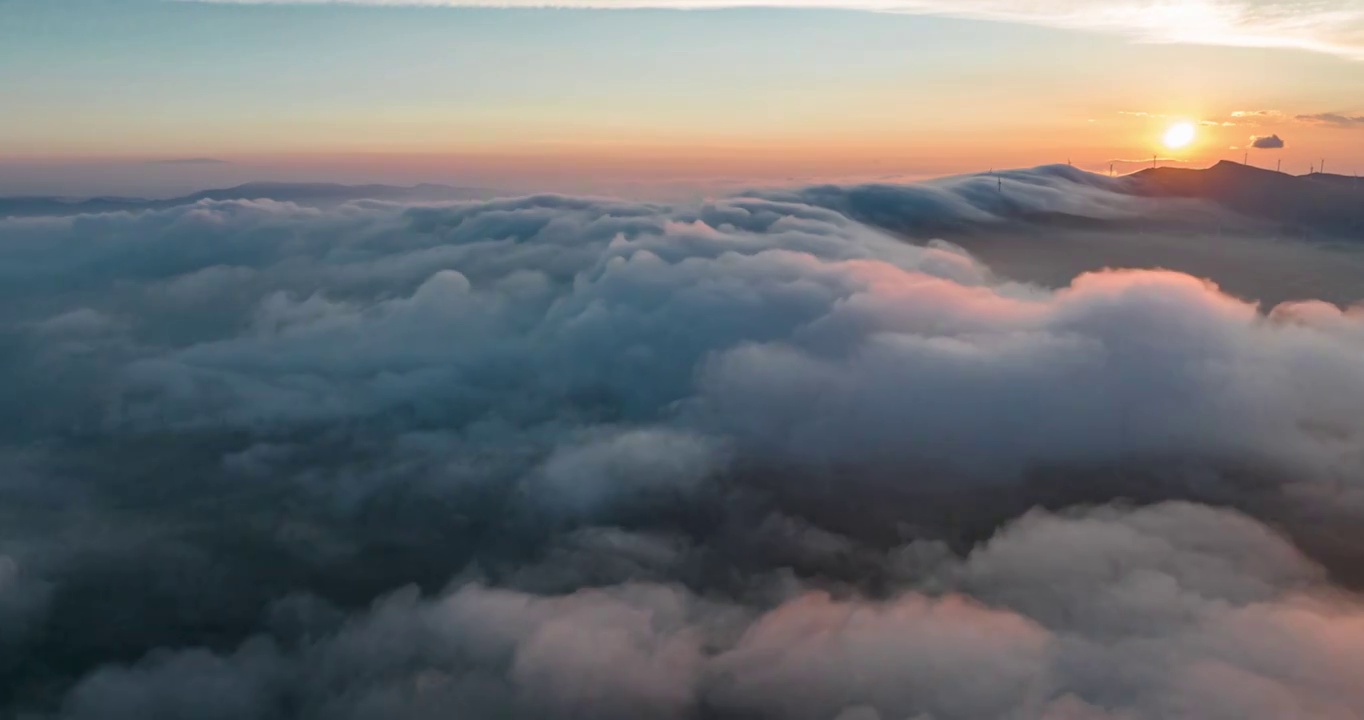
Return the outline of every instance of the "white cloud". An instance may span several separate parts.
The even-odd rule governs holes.
[[[1300,49],[1333,54],[1364,61],[1364,9],[1352,0],[1320,0],[1310,3],[1277,0],[878,0],[190,0],[232,3],[259,4],[277,3],[308,4],[344,3],[383,6],[480,7],[552,7],[614,9],[653,8],[701,9],[751,7],[827,8],[939,15],[995,21],[1014,22],[1125,35],[1141,41]]]

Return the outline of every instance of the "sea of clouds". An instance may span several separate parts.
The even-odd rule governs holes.
[[[224,720],[477,718],[899,720],[1364,718],[1364,572],[1364,312],[1312,300],[1263,307],[1173,270],[1105,270],[1051,288],[1003,279],[956,245],[914,236],[915,228],[1006,228],[1026,214],[1225,221],[1213,207],[1127,195],[1121,182],[1053,168],[967,182],[781,192],[679,206],[554,195],[427,207],[363,201],[324,210],[268,200],[211,202],[149,212],[0,220],[0,718]]]

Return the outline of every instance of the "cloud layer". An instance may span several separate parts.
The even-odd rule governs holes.
[[[1317,301],[1262,308],[1176,271],[1116,270],[1086,274],[1057,289],[1003,280],[958,247],[929,239],[940,230],[1005,231],[1044,216],[1123,222],[1157,214],[1191,223],[1225,219],[1206,205],[1126,194],[1125,183],[1061,167],[915,186],[828,187],[678,206],[557,195],[425,207],[364,200],[321,209],[268,200],[205,201],[158,211],[0,220],[0,709],[57,718],[716,718],[1106,718],[1364,716],[1354,670],[1364,658],[1360,520],[1364,520],[1364,315]]]
[[[1175,3],[1152,0],[1067,0],[1059,3],[1030,0],[188,0],[244,4],[356,4],[386,6],[469,7],[545,7],[615,9],[663,8],[672,9],[709,9],[747,7],[825,8],[938,15],[995,21],[1013,22],[1126,35],[1142,41],[1301,49],[1338,55],[1355,60],[1364,60],[1364,10],[1351,0],[1319,0],[1310,4],[1277,0],[1202,0]]]
[[[850,598],[796,587],[761,608],[708,599],[676,586],[639,582],[546,597],[473,584],[428,600],[401,591],[320,640],[289,648],[258,638],[220,657],[199,650],[161,654],[130,667],[104,669],[86,679],[73,692],[66,711],[73,718],[200,717],[209,705],[215,718],[305,717],[356,718],[465,716],[655,718],[772,716],[794,718],[1065,718],[1358,716],[1364,700],[1350,669],[1364,658],[1364,613],[1321,595],[1314,570],[1290,548],[1245,518],[1190,506],[1166,505],[1140,511],[1027,515],[974,553],[916,574],[931,590],[908,589],[883,599]],[[1239,560],[1247,552],[1263,553],[1249,563]]]

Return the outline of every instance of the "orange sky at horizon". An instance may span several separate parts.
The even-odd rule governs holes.
[[[974,132],[936,136],[933,143],[915,143],[912,139],[842,138],[801,141],[678,141],[641,144],[627,142],[567,143],[529,143],[468,149],[452,146],[275,153],[209,153],[227,182],[240,179],[371,181],[404,184],[427,182],[526,190],[616,191],[623,184],[680,184],[710,187],[838,182],[911,181],[991,170],[1066,163],[1094,172],[1123,174],[1150,166],[1152,156],[1161,164],[1203,168],[1222,160],[1242,161],[1248,153],[1251,165],[1304,175],[1326,157],[1329,171],[1349,174],[1364,166],[1364,152],[1357,145],[1355,132],[1293,121],[1276,124],[1199,125],[1195,141],[1185,149],[1170,149],[1160,141],[1167,127],[1189,116],[1163,117],[1124,116],[1104,122],[1076,124],[1064,140],[1049,132],[1018,145],[993,141]],[[173,166],[190,155],[61,156],[6,158],[10,164],[51,168],[162,163]],[[1283,150],[1249,149],[1251,137],[1280,134],[1291,138]],[[213,172],[199,184],[214,185]]]
[[[463,175],[496,180],[580,174],[585,182],[633,178],[643,181],[726,179],[730,181],[912,179],[1067,162],[1095,172],[1127,172],[1145,167],[1157,156],[1160,163],[1201,167],[1225,160],[1242,161],[1248,152],[1252,164],[1300,174],[1327,158],[1328,168],[1349,174],[1364,166],[1364,143],[1358,131],[1268,110],[1234,110],[1212,115],[1166,111],[1129,110],[1101,118],[1055,118],[1011,130],[1006,140],[996,128],[937,129],[927,142],[914,131],[897,132],[888,128],[876,135],[796,133],[763,137],[647,134],[609,136],[606,132],[585,141],[460,142],[458,138],[439,139],[422,134],[396,133],[386,141],[369,144],[339,139],[307,151],[282,146],[275,152],[242,152],[242,148],[186,146],[181,153],[160,153],[11,155],[0,162],[30,166],[162,162],[202,157],[244,167],[270,168],[290,176],[372,174],[419,182],[452,181]],[[1178,149],[1165,147],[1161,137],[1170,126],[1183,122],[1195,123],[1198,135],[1189,147]],[[1288,146],[1282,149],[1250,149],[1252,136],[1284,135]]]

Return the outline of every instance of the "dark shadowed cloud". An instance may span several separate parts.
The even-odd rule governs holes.
[[[1250,146],[1257,149],[1281,149],[1285,147],[1285,142],[1276,134],[1266,136],[1252,136]]]

